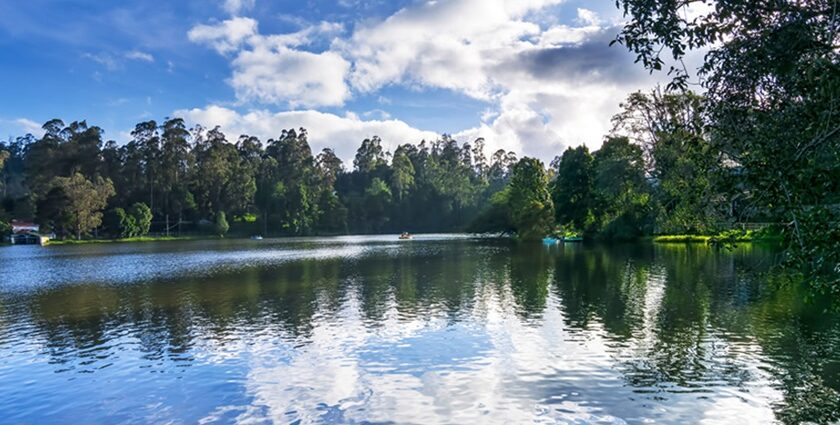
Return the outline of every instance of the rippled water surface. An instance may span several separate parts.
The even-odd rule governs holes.
[[[393,236],[247,241],[207,241],[48,247],[0,247],[0,423],[203,423],[632,423],[718,423],[829,422],[840,417],[840,319],[815,304],[805,304],[795,285],[770,284],[759,272],[769,270],[775,255],[760,248],[740,247],[730,251],[683,245],[552,246],[524,245],[463,237],[429,235],[403,242]]]

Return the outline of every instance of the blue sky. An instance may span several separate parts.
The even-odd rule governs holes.
[[[46,119],[83,120],[105,129],[107,138],[125,142],[132,127],[140,121],[175,116],[206,126],[221,125],[230,140],[245,132],[266,139],[280,134],[283,128],[306,126],[315,149],[331,146],[348,159],[363,138],[379,134],[388,146],[448,133],[463,141],[485,136],[489,149],[504,148],[548,160],[566,147],[584,143],[597,148],[620,101],[631,91],[649,88],[655,83],[620,46],[607,47],[622,21],[612,1],[538,0],[336,1],[188,0],[167,2],[79,0],[0,1],[0,116],[0,138],[35,132]]]

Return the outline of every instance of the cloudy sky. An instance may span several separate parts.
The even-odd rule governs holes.
[[[4,138],[38,131],[39,125],[50,118],[84,119],[105,129],[107,138],[124,142],[136,122],[176,115],[205,126],[220,125],[231,141],[244,132],[265,139],[277,136],[283,128],[307,127],[313,148],[334,147],[341,157],[349,159],[363,138],[378,134],[389,147],[447,133],[465,142],[484,136],[490,149],[504,148],[548,160],[570,145],[599,146],[620,101],[631,91],[652,87],[661,76],[649,76],[621,46],[608,47],[622,20],[613,0],[336,0],[184,0],[177,2],[74,0],[0,1],[0,136]]]

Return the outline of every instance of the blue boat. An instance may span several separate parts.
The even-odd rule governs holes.
[[[546,237],[542,240],[544,244],[549,245],[557,244],[559,241],[558,239],[551,237]]]

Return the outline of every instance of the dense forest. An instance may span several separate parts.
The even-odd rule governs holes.
[[[379,137],[363,140],[351,165],[346,167],[330,148],[313,154],[304,129],[283,131],[277,138],[263,142],[246,134],[231,142],[219,129],[189,128],[178,118],[138,123],[126,145],[103,141],[103,130],[82,121],[65,124],[57,119],[45,123],[43,137],[28,135],[1,146],[7,158],[3,171],[3,218],[33,219],[60,237],[127,237],[147,234],[226,233],[231,228],[241,233],[276,235],[342,234],[351,233],[463,231],[510,233],[525,239],[540,238],[555,231],[574,231],[607,238],[631,238],[654,233],[705,233],[730,226],[746,209],[732,208],[732,192],[723,184],[735,169],[715,167],[723,157],[707,147],[700,119],[701,98],[693,94],[662,94],[632,94],[615,120],[616,135],[607,136],[599,150],[591,153],[585,146],[568,149],[547,167],[540,161],[500,150],[487,157],[482,139],[461,145],[446,135],[435,141],[399,145],[392,153],[385,150]],[[647,138],[655,125],[655,137]]]
[[[245,134],[232,141],[218,129],[189,128],[178,118],[138,123],[128,144],[104,141],[102,129],[81,122],[48,121],[40,138],[27,135],[0,146],[0,163],[4,163],[0,231],[7,231],[10,218],[32,218],[61,237],[124,237],[149,233],[255,233],[279,235],[452,231],[498,232],[533,240],[551,233],[582,233],[590,237],[624,239],[653,234],[710,234],[755,221],[772,224],[786,239],[788,264],[822,291],[840,294],[840,110],[840,35],[834,1],[793,2],[777,1],[719,3],[701,18],[688,19],[668,0],[625,0],[618,3],[628,20],[614,41],[634,53],[641,64],[652,72],[665,68],[673,78],[665,89],[630,94],[613,120],[613,130],[593,153],[585,146],[569,148],[549,164],[503,151],[486,154],[483,139],[460,145],[448,136],[386,151],[377,136],[362,141],[352,165],[343,163],[329,148],[313,154],[304,129],[285,131],[266,142]],[[682,62],[691,49],[706,49],[703,65],[694,76]],[[700,84],[702,97],[687,89]]]

